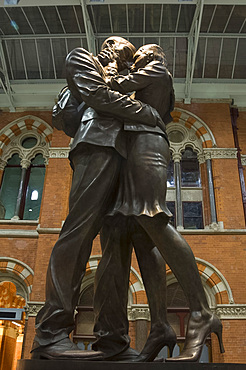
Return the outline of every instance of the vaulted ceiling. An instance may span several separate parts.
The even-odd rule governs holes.
[[[0,0],[0,108],[8,107],[12,110],[22,107],[51,107],[60,88],[65,85],[64,72],[64,61],[67,53],[77,46],[82,46],[97,54],[104,39],[111,35],[118,35],[129,39],[137,48],[146,43],[156,43],[161,45],[167,56],[169,68],[174,78],[177,99],[182,99],[187,104],[192,101],[216,99],[233,102],[240,107],[246,107],[246,0],[196,0],[192,1],[162,0],[143,1],[131,0],[42,0],[42,6],[39,0],[20,0],[16,6],[4,5],[4,0]]]

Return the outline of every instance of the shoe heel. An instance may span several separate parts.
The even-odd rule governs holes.
[[[172,357],[174,348],[176,344],[176,342],[171,342],[173,343],[169,343],[168,346],[170,357]]]
[[[219,342],[220,350],[221,353],[224,353],[225,351],[222,338],[222,324],[218,329],[213,332],[217,335],[217,337]]]

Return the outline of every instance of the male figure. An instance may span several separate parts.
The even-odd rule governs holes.
[[[167,167],[169,160],[169,155],[168,143],[164,134],[156,129],[138,126],[133,123],[127,123],[124,129],[128,131],[127,146],[127,158],[122,165],[122,172],[119,190],[114,207],[109,214],[117,218],[115,227],[110,229],[107,225],[103,237],[105,254],[109,260],[115,249],[125,251],[126,247],[121,235],[125,235],[125,230],[126,216],[128,216],[128,240],[132,240],[133,244],[137,234],[146,232],[174,273],[188,298],[191,313],[188,325],[187,334],[184,350],[179,357],[168,359],[170,361],[197,361],[200,356],[205,338],[212,332],[216,333],[221,343],[221,336],[222,326],[219,319],[212,313],[208,305],[192,250],[176,229],[168,223],[170,214],[166,206],[166,193]],[[145,45],[137,51],[134,57],[134,71],[128,75],[116,77],[110,80],[110,87],[123,93],[136,90],[136,98],[155,107],[160,114],[164,122],[168,123],[173,104],[172,78],[165,66],[165,56],[161,48],[156,45]],[[152,360],[163,345],[169,345],[175,341],[169,328],[163,317],[161,321],[152,323],[150,335],[144,348],[138,360],[145,361]],[[104,270],[104,255],[99,265],[98,274],[101,278],[99,287],[106,283],[107,274]],[[98,322],[102,322],[100,316],[106,309],[107,300],[101,304],[98,296],[97,310]],[[119,260],[116,264],[120,265],[121,254],[118,253]],[[153,287],[155,292],[159,287]],[[113,221],[108,221],[111,225]],[[152,245],[148,243],[148,248]],[[95,345],[95,349],[100,348]]]
[[[156,112],[149,106],[109,89],[102,78],[104,74],[103,67],[100,62],[107,63],[112,53],[116,56],[119,70],[124,69],[127,63],[132,57],[135,50],[131,44],[122,38],[113,37],[106,41],[102,53],[96,58],[82,48],[77,48],[70,53],[66,60],[66,66],[68,86],[79,105],[83,101],[93,108],[88,108],[83,115],[81,124],[75,136],[70,154],[70,160],[74,171],[69,201],[69,212],[58,240],[53,249],[48,267],[46,287],[46,301],[45,305],[38,314],[36,320],[36,335],[33,347],[33,358],[70,358],[99,359],[102,354],[95,352],[85,352],[78,350],[77,346],[70,341],[68,337],[74,326],[74,312],[78,299],[81,283],[89,257],[93,240],[101,228],[103,218],[108,211],[112,200],[112,194],[116,192],[118,177],[122,159],[125,154],[123,123],[118,119],[128,119],[154,127],[158,124],[162,127],[163,123]],[[129,341],[125,346],[115,350],[115,354],[127,350],[129,346]],[[110,116],[106,114],[110,112]]]

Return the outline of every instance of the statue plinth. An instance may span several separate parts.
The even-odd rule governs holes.
[[[115,362],[97,361],[93,361],[67,360],[18,360],[17,370],[82,370],[80,369],[87,370],[163,370],[165,366],[165,370],[245,370],[245,364],[219,363],[184,363],[157,363],[152,362],[144,363],[123,363]]]

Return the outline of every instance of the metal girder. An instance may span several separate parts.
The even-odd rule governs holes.
[[[29,6],[53,6],[74,5],[80,5],[80,0],[42,0],[42,4],[40,4],[40,0],[20,0],[20,2],[14,6],[20,7],[20,6],[24,7]],[[104,0],[103,2],[99,0],[97,1],[85,0],[85,5],[116,4],[137,4],[135,3],[144,4],[153,4],[153,0],[140,0],[142,1],[136,0]],[[214,4],[225,5],[245,5],[245,0],[205,0],[205,4],[216,5]],[[176,4],[180,3],[180,0],[155,0],[154,3],[157,4]],[[191,0],[186,0],[185,3],[188,4],[193,4],[199,1]],[[4,7],[4,0],[0,0],[0,7]],[[5,6],[10,8],[10,5]]]
[[[188,44],[187,67],[186,72],[185,93],[185,97],[184,101],[186,104],[190,104],[191,89],[194,72],[196,57],[200,31],[204,2],[204,0],[198,0],[196,7],[188,38]]]
[[[1,76],[0,78],[0,82],[5,93],[7,97],[8,98],[10,111],[13,112],[15,111],[14,101],[13,100],[12,91],[9,79],[7,70],[7,66],[4,53],[2,42],[1,38],[0,40],[0,57],[2,66],[1,71],[4,77],[4,81]]]
[[[52,34],[36,34],[14,35],[2,35],[1,40],[5,41],[9,40],[34,39],[38,40],[39,39],[46,39],[50,38],[55,39],[64,39],[85,38],[87,37],[86,33],[74,33],[70,34],[66,33],[62,34]],[[172,38],[188,38],[190,34],[186,33],[138,33],[128,33],[130,32],[121,33],[117,33],[118,36],[135,38],[144,37]],[[204,38],[208,39],[212,38],[221,39],[246,39],[246,33],[200,33],[198,38]],[[109,33],[97,33],[97,36],[94,35],[94,39],[99,38],[105,38],[109,37]]]
[[[80,0],[80,5],[81,5],[84,22],[85,29],[86,33],[87,44],[88,46],[88,50],[95,55],[96,53],[95,35],[94,34],[93,29],[89,15],[87,9],[85,0]]]

